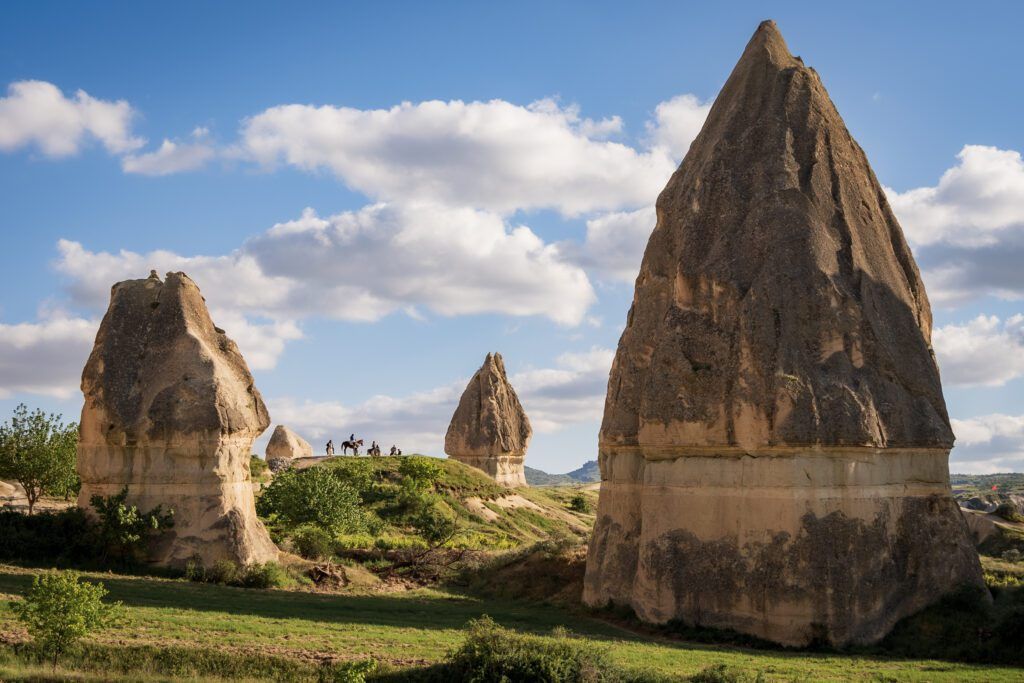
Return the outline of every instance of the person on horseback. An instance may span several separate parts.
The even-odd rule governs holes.
[[[391,449],[390,450],[390,454],[391,456],[395,456],[397,453],[397,449],[395,445],[392,445]]]
[[[333,440],[329,440],[326,445],[325,450],[327,456],[333,456],[335,451],[334,447]]]

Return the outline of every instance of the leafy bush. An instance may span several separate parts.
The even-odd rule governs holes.
[[[78,491],[80,484],[76,470],[76,447],[78,435],[78,427],[76,423],[64,424],[60,415],[48,415],[39,409],[30,412],[24,404],[18,404],[10,421],[0,425],[0,478],[17,481],[26,493],[29,515],[33,514],[36,503],[43,492],[68,498]]]
[[[119,604],[106,604],[101,600],[107,593],[103,585],[79,581],[78,575],[72,572],[54,571],[35,576],[31,587],[22,601],[11,602],[10,606],[17,619],[24,624],[37,647],[55,663],[58,656],[66,651],[84,636],[111,625],[119,612]]]
[[[589,513],[592,509],[591,503],[587,497],[581,493],[577,493],[570,499],[568,507],[573,511],[583,513]]]
[[[241,571],[237,585],[247,588],[265,589],[285,587],[291,582],[286,570],[275,562],[254,563],[247,566]]]
[[[346,532],[357,532],[365,530],[367,526],[366,516],[360,507],[360,499],[356,490],[344,482],[329,469],[318,467],[314,467],[302,470],[289,470],[279,473],[257,502],[257,511],[264,516],[288,526],[297,526],[305,524],[314,524],[333,531]]]
[[[366,683],[367,675],[376,672],[378,667],[376,661],[372,660],[361,660],[363,661],[337,663],[324,666],[319,677],[320,683]]]
[[[1020,561],[1024,558],[1024,554],[1019,550],[1014,548],[1006,551],[1002,553],[1001,558],[1006,561],[1015,563]]]
[[[291,536],[291,540],[293,547],[298,554],[305,558],[314,560],[327,558],[334,554],[335,539],[333,534],[322,527],[312,524],[304,524],[296,529]]]
[[[452,514],[444,509],[439,501],[434,502],[427,502],[409,516],[410,524],[423,539],[432,547],[440,546],[453,539],[458,530],[457,520]]]
[[[186,564],[185,577],[191,581],[249,588],[267,589],[286,586],[293,582],[283,567],[274,562],[254,563],[244,567],[228,559],[219,560],[210,567],[204,567],[197,557]]]
[[[545,681],[571,683],[621,680],[621,675],[609,661],[606,651],[585,641],[576,639],[563,629],[556,629],[550,638],[524,635],[499,626],[486,615],[469,623],[467,637],[461,646],[448,654],[446,663],[451,680],[474,681]]]
[[[420,490],[432,487],[442,475],[442,468],[434,459],[422,456],[409,456],[400,460],[398,468],[399,473],[403,479],[403,483]]]
[[[127,505],[128,488],[124,487],[118,494],[106,497],[97,495],[91,496],[90,503],[96,512],[99,522],[97,529],[104,559],[112,556],[120,561],[128,563],[143,559],[145,548],[150,539],[161,532],[173,527],[173,510],[164,512],[161,506],[143,514],[135,505]]]

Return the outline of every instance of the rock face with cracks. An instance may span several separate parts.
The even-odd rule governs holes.
[[[947,459],[953,440],[932,348],[930,306],[910,249],[862,150],[851,137],[816,72],[791,55],[773,22],[764,22],[754,34],[684,160],[657,200],[657,220],[642,262],[633,302],[610,375],[599,446],[602,480],[597,522],[589,552],[584,597],[589,605],[626,604],[651,623],[676,619],[703,626],[730,628],[789,645],[825,640],[837,645],[878,641],[899,621],[963,584],[982,584],[979,561],[949,489]]]
[[[484,471],[499,483],[511,487],[526,487],[524,459],[532,433],[528,418],[507,378],[503,360],[499,353],[487,354],[483,365],[470,381],[453,416],[445,438],[445,452],[454,459]]]
[[[111,300],[83,373],[82,388],[85,399],[80,426],[78,470],[82,483],[78,504],[87,508],[92,495],[114,495],[127,486],[131,503],[146,511],[160,505],[174,510],[174,527],[152,545],[149,559],[162,565],[181,566],[195,557],[207,566],[224,559],[243,564],[276,560],[278,551],[256,514],[248,467],[253,440],[270,425],[267,411],[246,364],[234,342],[212,322],[198,287],[184,273],[168,273],[163,283],[153,271],[148,279],[124,281],[113,286]]]
[[[265,449],[265,455],[268,462],[275,460],[283,460],[290,461],[296,458],[306,458],[314,456],[312,446],[304,439],[284,425],[277,425]]]

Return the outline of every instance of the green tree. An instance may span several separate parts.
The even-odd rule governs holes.
[[[161,505],[148,512],[141,512],[137,506],[127,504],[128,488],[124,487],[118,494],[106,497],[95,495],[91,497],[90,503],[96,512],[99,519],[98,532],[103,549],[105,559],[111,555],[126,563],[141,559],[145,545],[150,537],[173,526],[173,510],[164,513]]]
[[[0,477],[15,480],[23,487],[28,501],[29,515],[33,513],[37,502],[43,492],[68,497],[76,491],[79,484],[76,468],[76,449],[79,427],[74,423],[64,424],[60,415],[47,414],[38,409],[30,412],[24,404],[19,404],[10,420],[0,426]]]
[[[349,533],[365,531],[367,522],[366,515],[360,507],[360,497],[357,491],[328,469],[321,467],[314,467],[302,470],[287,470],[276,475],[269,487],[262,494],[257,503],[257,513],[290,526],[296,526],[309,523],[328,529]]]
[[[54,571],[35,576],[32,585],[23,600],[10,602],[10,606],[17,619],[24,624],[37,647],[56,664],[57,658],[85,635],[111,625],[120,611],[120,603],[108,604],[101,601],[108,593],[101,583],[80,582],[77,573]]]

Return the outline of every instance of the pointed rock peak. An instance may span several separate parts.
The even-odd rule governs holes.
[[[748,43],[736,69],[738,72],[743,64],[750,67],[767,62],[781,68],[803,65],[801,61],[792,56],[784,39],[776,24],[773,20],[765,20],[760,24]]]

